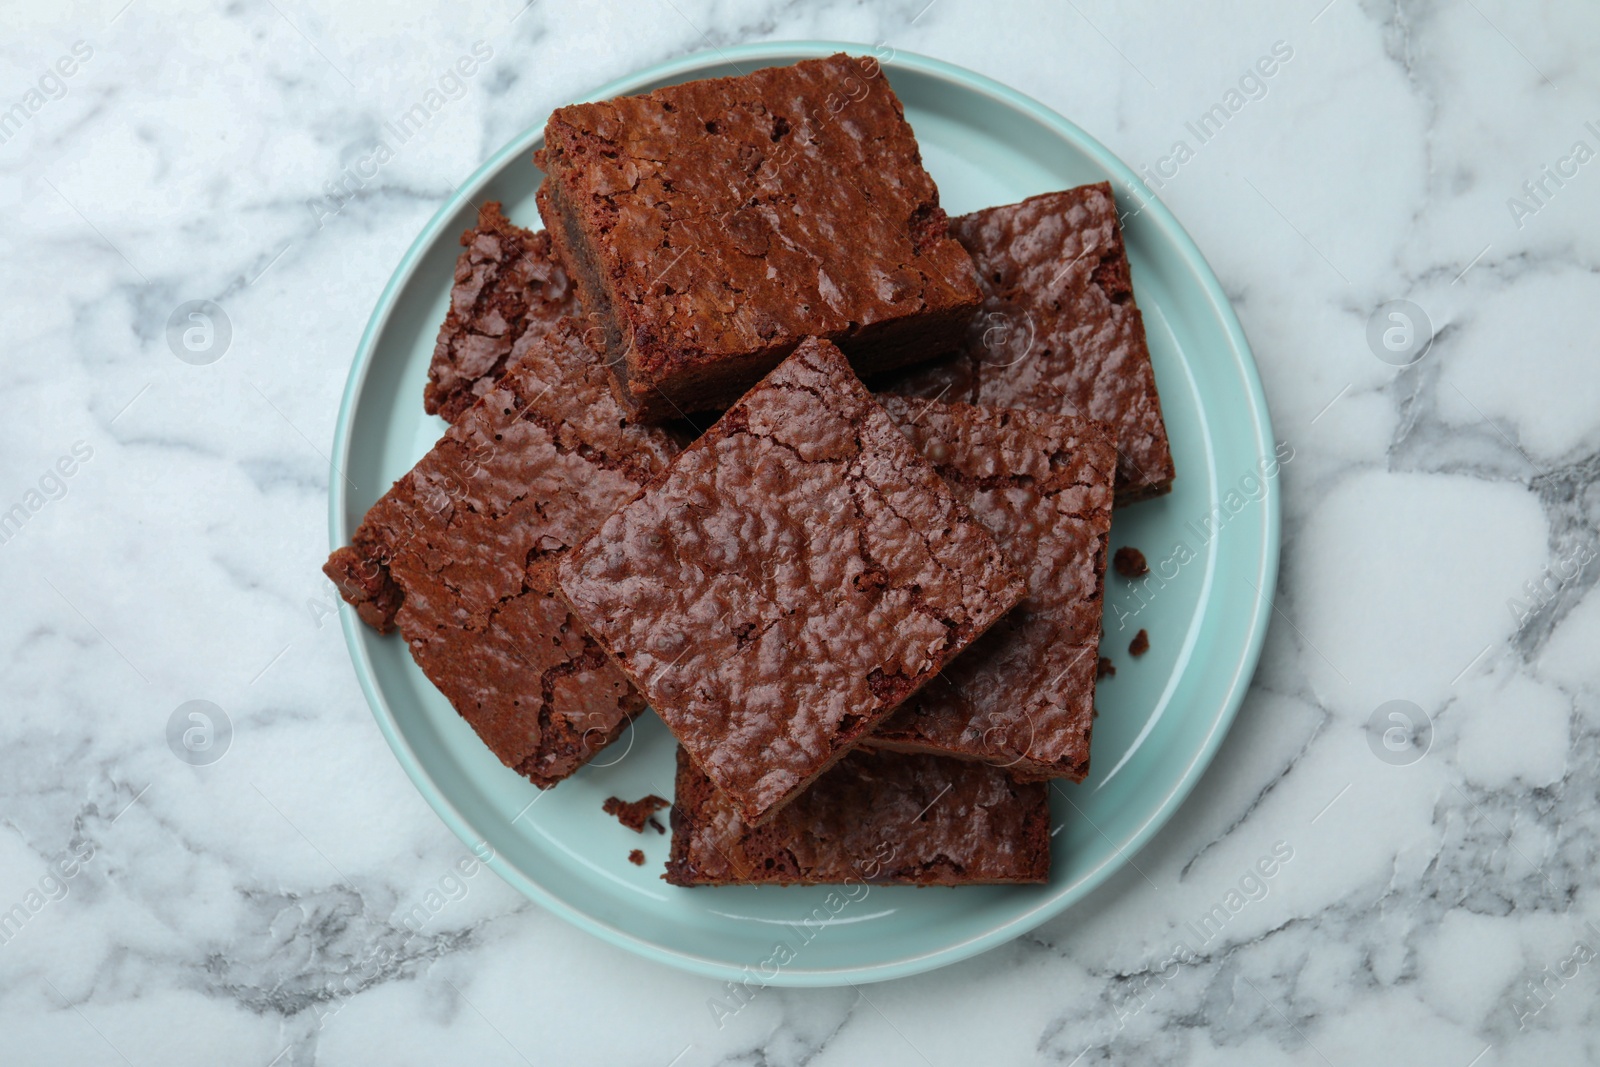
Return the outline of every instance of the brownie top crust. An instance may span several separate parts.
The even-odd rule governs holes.
[[[1141,313],[1136,304],[1114,196],[1107,182],[1032,197],[1018,204],[982,210],[953,220],[950,230],[972,256],[984,297],[983,309],[973,320],[961,354],[922,366],[876,384],[895,392],[998,407],[1027,407],[1100,420],[1116,427],[1119,455],[1117,499],[1122,504],[1168,492],[1174,472]]]
[[[502,375],[515,344],[525,334],[547,332],[561,317],[579,314],[576,289],[555,253],[547,232],[531,232],[508,221],[498,201],[488,201],[480,208],[476,226],[460,235],[463,251],[457,260],[448,313],[437,338],[424,395],[424,409],[453,423]]]
[[[939,757],[855,749],[819,778],[813,786],[761,828],[751,829],[680,748],[672,822],[673,836],[665,881],[678,885],[879,883],[925,885],[1045,882],[1050,863],[1050,819],[1046,784],[1017,782],[1000,768]]]
[[[910,444],[859,381],[836,346],[810,338],[678,458],[665,475],[607,519],[594,536],[562,560],[559,586],[576,614],[619,662],[695,760],[755,825],[785,803],[1020,599],[1024,583],[986,531]]]
[[[878,728],[869,743],[990,761],[1028,775],[1081,779],[1087,774],[1106,559],[1117,457],[1112,429],[1101,422],[1023,409],[994,409],[883,395],[884,408],[976,516],[995,534],[1003,552],[1025,570],[1027,598]]]
[[[584,342],[580,324],[567,318],[547,334],[521,338],[505,375],[459,418],[439,442],[370,509],[349,545],[334,552],[324,570],[366,622],[384,631],[398,624],[418,665],[504,762],[545,786],[569,773],[643,708],[643,701],[553,593],[556,558],[593,531],[609,513],[666,465],[678,446],[664,430],[625,425],[603,367]]]
[[[767,352],[786,354],[807,334],[842,342],[880,322],[956,307],[974,310],[979,299],[969,259],[953,239],[900,103],[874,59],[838,55],[740,76],[696,81],[641,95],[559,108],[546,125],[546,146],[537,158],[597,261],[596,273],[624,338],[631,373],[650,380],[677,368]]]

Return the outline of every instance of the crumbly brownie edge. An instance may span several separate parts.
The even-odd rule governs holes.
[[[871,748],[906,754],[917,754],[985,763],[1010,772],[1020,781],[1044,781],[1060,779],[1081,783],[1087,776],[1089,768],[1089,757],[1074,761],[1061,760],[1051,763],[1023,757],[1012,760],[999,758],[989,759],[977,756],[969,749],[928,740],[914,740],[896,737],[880,737],[876,735],[865,740]]]
[[[627,376],[626,344],[623,325],[617,320],[613,293],[600,274],[587,239],[580,226],[578,214],[571,206],[557,178],[546,169],[546,176],[536,195],[536,203],[545,226],[558,253],[576,278],[581,301],[588,315],[600,325],[603,339],[603,359],[610,373],[613,393],[631,421],[647,421],[643,403],[634,394]],[[545,168],[545,155],[542,149],[535,157],[536,165]]]
[[[617,699],[618,717],[607,726],[588,726],[581,730],[568,716],[554,716],[550,701],[542,701],[538,722],[540,734],[540,747],[515,765],[501,760],[542,789],[548,789],[573,774],[601,751],[617,741],[647,706],[642,694],[629,683],[629,689]],[[568,677],[584,670],[598,672],[617,668],[599,645],[568,608],[566,625],[583,640],[583,652],[548,672],[540,680],[542,686],[560,677]],[[556,589],[556,570],[563,551],[543,558],[531,568],[526,580],[531,589],[549,596],[566,608]]]
[[[454,269],[449,308],[437,335],[424,390],[424,410],[454,424],[509,366],[515,346],[526,332],[551,328],[560,317],[578,310],[573,291],[563,299],[552,300],[547,284],[575,289],[547,232],[527,230],[511,221],[504,213],[500,201],[487,201],[481,206],[475,223],[458,238],[462,248]],[[461,370],[462,347],[495,335],[479,333],[474,326],[482,320],[488,307],[504,326],[503,351],[485,372],[475,375]],[[464,313],[455,305],[467,278],[476,279],[474,258],[479,237],[490,235],[500,244],[491,277],[482,280],[474,295],[471,313]],[[526,266],[536,261],[554,277],[538,278],[540,269]],[[524,269],[535,276],[530,283],[519,287]]]
[[[643,697],[616,673],[622,688],[608,687],[603,677],[616,668],[569,611],[563,624],[581,643],[581,650],[570,652],[559,662],[540,670],[523,658],[520,650],[529,648],[518,614],[538,610],[540,600],[548,599],[565,608],[553,591],[556,554],[539,560],[529,568],[522,593],[498,608],[487,630],[477,635],[470,650],[445,650],[446,667],[417,640],[418,626],[408,627],[403,614],[399,626],[418,665],[501,763],[546,790],[558,784],[619,738],[646,706]],[[473,706],[485,682],[495,676],[458,669],[471,664],[470,654],[497,650],[517,660],[525,671],[520,677],[529,687],[521,693],[538,692],[537,716],[530,723],[526,709],[516,721],[538,727],[538,746],[522,754],[505,749],[490,732],[485,708]],[[591,677],[588,699],[604,696],[615,703],[598,725],[592,724],[593,708],[579,721],[570,703],[562,707],[556,689],[578,675]],[[540,643],[555,630],[536,627],[532,636]]]
[[[562,731],[562,737],[556,742],[542,745],[542,751],[526,758],[510,768],[542,790],[551,789],[580,769],[601,752],[617,741],[647,707],[644,699],[638,698],[622,710],[624,716],[607,729],[591,728],[583,731],[574,742],[570,730]],[[547,722],[548,714],[541,717],[543,736],[548,737],[554,731]]]
[[[1116,493],[1116,505],[1120,507],[1153,499],[1169,494],[1173,485],[1174,477],[1167,477],[1163,480],[1147,482],[1140,485],[1130,484]]]
[[[404,592],[394,581],[381,557],[373,547],[364,544],[359,526],[355,543],[336,549],[322,567],[323,572],[334,584],[341,598],[355,610],[362,621],[383,635],[394,631],[394,618],[403,601]]]

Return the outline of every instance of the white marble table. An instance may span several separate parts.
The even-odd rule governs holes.
[[[0,426],[0,512],[23,505],[0,548],[0,910],[0,1062],[21,1064],[712,1063],[1571,1064],[1600,1061],[1600,594],[1600,359],[1600,11],[1590,4],[1258,2],[1151,16],[1108,2],[815,4],[642,0],[636,3],[338,4],[285,0],[214,5],[115,0],[1,16],[0,174],[6,420]],[[1275,618],[1250,696],[1204,783],[1137,862],[1082,904],[1014,943],[932,975],[854,990],[766,991],[720,1030],[707,1006],[721,988],[610,948],[520,898],[490,873],[449,880],[466,851],[424,804],[389,753],[360,695],[318,566],[326,551],[326,455],[351,353],[380,288],[429,213],[496,147],[574,95],[623,73],[709,44],[805,37],[849,39],[927,53],[1002,79],[1070,116],[1151,177],[1217,269],[1254,343],[1279,435],[1297,450],[1284,472],[1284,557]],[[488,56],[433,119],[380,167],[364,162],[377,133],[474,48]],[[175,308],[200,297],[219,300],[232,327],[223,358],[198,366],[174,358],[165,327]],[[1432,349],[1406,369],[1379,360],[1366,339],[1375,308],[1410,299],[1431,321]],[[194,768],[174,757],[167,725],[193,699],[224,708],[234,734],[224,760]],[[1395,699],[1425,715],[1432,746],[1420,761],[1370,744],[1373,713]],[[1170,964],[1172,944],[1243,882],[1246,899],[1195,959]],[[415,937],[395,918],[436,892],[445,905]],[[1292,856],[1261,884],[1245,879],[1273,851]],[[1228,118],[1202,139],[1192,125],[1218,103]],[[364,174],[329,200],[346,167]],[[1277,50],[1271,78],[1248,75]]]

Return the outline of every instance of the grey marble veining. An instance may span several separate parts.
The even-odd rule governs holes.
[[[24,508],[0,538],[0,915],[0,1063],[638,1063],[647,1065],[908,1063],[1553,1065],[1600,1061],[1600,400],[1600,85],[1594,5],[1325,1],[1149,11],[1104,3],[646,1],[642,3],[322,5],[272,0],[211,6],[112,1],[0,13],[0,265],[9,417],[0,426],[0,515]],[[1284,472],[1284,557],[1275,618],[1260,668],[1233,731],[1194,796],[1130,867],[1065,915],[986,955],[915,979],[835,991],[763,990],[720,1027],[707,1005],[727,991],[607,946],[525,901],[484,868],[431,814],[390,755],[361,699],[323,580],[329,441],[352,350],[391,268],[431,213],[482,159],[557,105],[613,78],[684,52],[753,40],[810,37],[886,43],[980,70],[1062,111],[1148,175],[1214,265],[1254,344],[1279,435],[1297,450]],[[235,735],[224,760],[187,766],[168,745],[168,720],[192,699],[225,708]],[[197,364],[174,359],[167,320],[186,300],[221,303],[232,329],[225,358]],[[1423,309],[1432,346],[1413,366],[1381,361],[1367,339],[1375,308],[1401,298]],[[1374,712],[1399,699],[1427,721],[1432,747],[1414,763],[1371,743]],[[1202,139],[1192,124],[1235,89],[1244,102]],[[416,129],[393,131],[434,90],[444,104]],[[1287,52],[1271,76],[1242,82],[1262,57]],[[441,81],[466,56],[473,74]]]

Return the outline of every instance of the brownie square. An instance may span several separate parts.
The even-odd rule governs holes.
[[[1113,430],[1100,422],[1022,409],[994,409],[884,395],[883,407],[950,485],[958,498],[994,533],[1003,552],[1025,569],[1027,598],[885,722],[866,743],[900,750],[937,753],[1000,764],[1026,778],[1062,777],[1080,781],[1087,775],[1107,551],[1117,459]]]
[[[672,821],[673,834],[665,881],[678,886],[774,884],[878,884],[945,885],[1046,882],[1050,865],[1050,816],[1046,783],[1021,783],[997,767],[939,757],[855,749],[764,827],[751,829],[680,747]]]
[[[546,333],[561,317],[579,314],[576,289],[553,250],[548,233],[528,231],[511,223],[502,213],[500,202],[488,201],[480,209],[476,227],[463,232],[459,242],[465,247],[457,262],[448,314],[437,339],[424,396],[424,409],[453,423],[503,374],[514,346],[526,334]]]
[[[562,255],[580,280],[585,307],[600,316],[620,394],[639,420],[656,421],[726,408],[810,335],[839,343],[862,374],[878,373],[956,349],[980,300],[969,258],[953,238],[902,107],[875,60],[838,55],[735,77],[694,81],[642,95],[560,108],[550,117],[537,163],[548,175],[539,195],[540,211]]]
[[[614,656],[682,744],[752,826],[768,819],[1021,599],[1025,585],[988,532],[959,501],[856,378],[838,347],[810,338],[675,460],[664,476],[622,507],[560,563],[560,591],[597,641]]]
[[[954,220],[950,230],[972,256],[984,295],[983,311],[974,318],[961,353],[874,384],[889,391],[997,407],[1025,407],[1101,420],[1116,427],[1119,456],[1116,496],[1120,505],[1168,493],[1174,471],[1141,314],[1135,302],[1127,257],[1111,186],[1104,182],[1031,198],[1014,205],[983,210]]]
[[[349,546],[336,550],[323,569],[366,622],[385,632],[398,625],[417,664],[505,764],[546,788],[570,774],[620,732],[645,703],[554,593],[557,560],[670,461],[677,444],[662,430],[625,425],[602,364],[584,342],[580,324],[567,318],[546,335],[524,335],[513,352],[506,373],[465,412],[428,454],[369,510]]]

